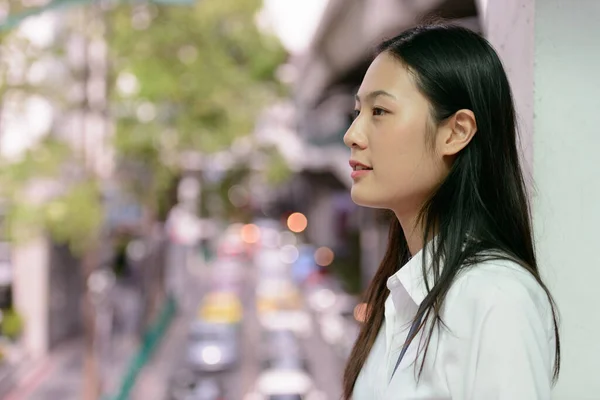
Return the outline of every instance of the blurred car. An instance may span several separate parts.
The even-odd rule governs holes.
[[[185,370],[177,372],[171,379],[169,391],[169,400],[225,400],[224,388],[221,382],[214,377],[198,377],[193,371]]]
[[[278,311],[264,312],[260,315],[259,320],[261,326],[265,331],[288,330],[293,332],[300,337],[305,338],[311,335],[313,331],[313,321],[310,315],[306,311],[300,310],[284,310],[282,311]]]
[[[298,357],[303,353],[298,339],[291,330],[278,330],[276,331],[267,331],[263,333],[263,343],[262,341],[263,349],[262,354],[268,358],[274,358],[287,355],[290,356]]]
[[[265,359],[262,363],[262,370],[279,369],[287,369],[300,370],[304,372],[310,372],[310,367],[309,363],[307,359],[301,356],[290,354],[284,354],[276,357],[272,359]]]
[[[189,367],[196,371],[205,371],[209,372],[229,370],[238,364],[240,356],[240,343],[239,332],[236,326],[231,324],[197,321],[191,325],[188,337],[186,359]]]
[[[303,304],[302,299],[302,295],[300,291],[290,279],[282,278],[275,278],[271,279],[264,279],[259,281],[256,287],[257,311],[259,315],[264,313],[281,310],[297,310],[301,309]]]
[[[238,325],[241,321],[243,317],[243,307],[236,293],[225,291],[219,291],[217,292],[211,292],[206,295],[201,303],[198,314],[198,318],[204,322],[213,323],[233,324]]]
[[[316,389],[312,379],[306,372],[296,369],[269,369],[260,374],[255,384],[254,389],[244,398],[247,400],[325,400],[324,394]]]
[[[309,372],[309,364],[303,352],[298,339],[293,332],[284,330],[265,332],[263,335],[263,349],[262,353],[264,357],[262,364],[263,369],[267,370],[272,369],[288,369],[301,370],[305,372]]]

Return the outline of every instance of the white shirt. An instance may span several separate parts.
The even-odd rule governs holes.
[[[422,274],[422,256],[420,252],[387,281],[391,293],[385,304],[385,320],[367,360],[355,384],[352,400],[550,400],[555,350],[554,328],[550,303],[543,289],[527,271],[517,264],[509,261],[487,261],[463,271],[457,278],[448,292],[441,314],[446,327],[435,328],[420,380],[417,384],[414,362],[422,332],[412,342],[391,381],[390,378],[417,309],[427,293]]]

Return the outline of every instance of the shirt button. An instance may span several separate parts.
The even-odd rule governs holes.
[[[387,283],[388,289],[392,290],[391,289],[399,287],[401,283],[399,279],[395,276],[392,276],[388,281]]]

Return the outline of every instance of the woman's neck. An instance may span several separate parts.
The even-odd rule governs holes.
[[[424,220],[419,218],[418,219],[418,214],[409,215],[396,213],[398,219],[402,228],[407,244],[411,257],[421,251],[425,245],[423,240],[424,234]],[[435,235],[434,228],[433,231],[429,232],[426,242],[429,242]]]
[[[417,223],[417,216],[411,217],[401,217],[396,215],[399,221],[403,231],[408,247],[411,256],[413,256],[419,252],[424,246],[423,241],[423,228],[421,223]]]

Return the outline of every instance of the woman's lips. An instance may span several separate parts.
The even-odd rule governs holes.
[[[357,179],[366,175],[372,171],[371,169],[367,169],[365,170],[353,170],[351,173],[351,178],[353,179]]]

